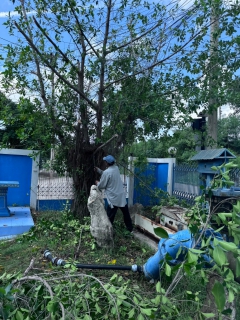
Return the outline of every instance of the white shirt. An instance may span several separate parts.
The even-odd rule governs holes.
[[[118,167],[114,164],[114,165],[110,166],[104,171],[98,169],[98,171],[101,175],[101,177],[100,181],[97,186],[99,190],[101,190],[105,189],[105,193],[108,203],[112,209],[113,206],[121,207],[125,207],[126,203],[126,196],[125,191],[123,187],[123,183],[121,179],[120,174]]]

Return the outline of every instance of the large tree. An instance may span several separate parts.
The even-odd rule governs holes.
[[[74,204],[77,213],[80,217],[86,213],[86,200],[90,186],[94,180],[93,165],[100,165],[106,142],[110,139],[115,141],[112,151],[115,155],[126,143],[131,144],[136,136],[141,137],[167,129],[180,120],[181,116],[187,115],[208,100],[207,94],[203,95],[199,83],[206,89],[208,76],[212,71],[210,65],[206,63],[209,55],[209,43],[207,36],[210,24],[210,7],[215,6],[215,1],[197,1],[187,8],[175,1],[163,4],[138,0],[103,1],[63,0],[14,0],[18,14],[11,16],[6,24],[11,34],[19,36],[18,45],[8,45],[8,55],[5,61],[4,82],[5,88],[9,90],[13,88],[22,96],[21,103],[30,100],[48,116],[48,124],[46,134],[55,138],[53,147],[57,150],[55,164],[58,169],[66,170],[72,175],[76,192]],[[230,24],[235,23],[239,8],[235,6],[229,11],[222,4],[218,17],[222,30],[227,30],[230,36],[234,35],[235,30],[228,28]],[[236,70],[232,66],[232,50],[223,43],[223,52],[219,51],[219,64],[224,65],[228,54],[229,68],[227,77],[231,77],[231,72]],[[221,77],[226,78],[226,71]]]

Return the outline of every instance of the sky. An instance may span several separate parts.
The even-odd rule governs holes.
[[[4,25],[4,22],[8,21],[7,20],[7,16],[9,11],[13,12],[14,8],[14,6],[10,0],[0,0],[0,54],[4,57],[6,54],[6,50],[4,50],[4,46],[7,44],[14,43],[12,44],[17,43],[18,37],[13,35],[11,37],[8,33],[8,31]],[[228,116],[231,111],[229,106],[227,105],[226,105],[221,107],[221,113],[222,117],[224,117]],[[8,97],[15,101],[18,99],[18,95],[13,95],[12,97]],[[4,61],[0,60],[0,73],[3,69],[3,62]],[[180,2],[185,2],[182,0],[180,0]]]
[[[3,24],[7,20],[7,16],[6,18],[8,12],[13,10],[14,9],[14,5],[8,0],[1,0],[0,3],[0,36],[1,54],[2,52],[2,46],[7,44],[8,42],[9,44],[8,40],[11,41],[15,42],[16,40],[16,38],[14,37],[10,37],[6,28]]]

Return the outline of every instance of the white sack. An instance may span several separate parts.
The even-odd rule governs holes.
[[[113,228],[111,223],[108,218],[107,214],[104,207],[104,200],[103,200],[101,191],[99,191],[96,185],[92,185],[90,192],[90,195],[88,199],[88,207],[91,217],[91,222],[90,231],[92,235],[95,239],[97,243],[100,247],[113,247]]]

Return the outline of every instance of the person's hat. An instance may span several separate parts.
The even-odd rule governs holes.
[[[108,163],[110,164],[115,162],[115,158],[111,155],[109,155],[103,158],[103,160],[104,160]]]

